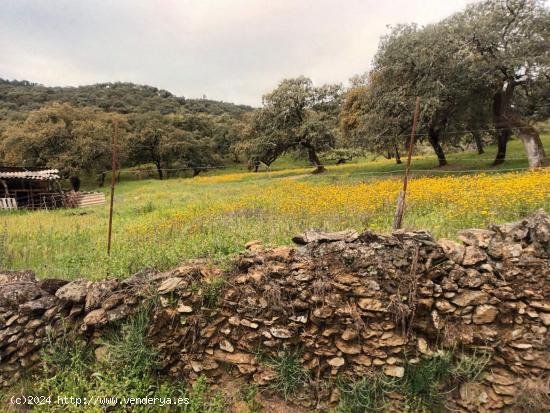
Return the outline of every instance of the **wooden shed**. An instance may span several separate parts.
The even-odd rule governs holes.
[[[33,168],[13,167],[0,167],[0,209],[7,209],[25,208],[32,209],[51,209],[65,206],[65,196],[61,188],[60,181],[61,178],[58,169]]]

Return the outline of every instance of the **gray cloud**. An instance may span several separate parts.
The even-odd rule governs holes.
[[[199,97],[204,94],[213,99],[258,105],[262,94],[275,86],[281,78],[303,74],[310,77],[317,83],[344,82],[353,75],[367,70],[378,45],[379,37],[388,31],[386,25],[414,21],[422,24],[436,21],[462,8],[473,0],[390,0],[383,2],[378,0],[89,0],[2,0],[0,17],[0,78],[25,79],[51,85],[76,85],[112,81],[127,81],[153,85],[187,97]]]

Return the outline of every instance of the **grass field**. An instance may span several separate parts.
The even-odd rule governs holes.
[[[222,260],[242,250],[245,243],[252,239],[259,239],[271,245],[289,244],[291,235],[309,228],[338,230],[351,227],[360,230],[367,228],[383,232],[389,231],[401,182],[402,166],[385,159],[373,161],[363,159],[340,166],[329,166],[326,174],[310,175],[311,168],[302,168],[287,159],[275,164],[272,172],[254,173],[235,171],[220,171],[191,179],[149,180],[124,180],[117,186],[115,209],[112,257],[106,255],[108,205],[84,209],[28,212],[3,212],[0,216],[1,267],[13,269],[31,268],[42,277],[86,278],[95,279],[111,276],[123,277],[147,267],[162,270],[176,265],[186,259],[203,257]],[[416,157],[413,162],[414,176],[409,188],[405,227],[429,229],[436,237],[453,237],[460,228],[485,226],[490,222],[503,222],[519,218],[538,208],[550,209],[550,168],[532,172],[514,170],[527,166],[521,142],[513,141],[509,144],[508,161],[499,167],[490,167],[495,148],[488,148],[484,156],[466,152],[449,155],[449,167],[437,168],[433,156]],[[543,138],[546,149],[550,154],[550,135]]]

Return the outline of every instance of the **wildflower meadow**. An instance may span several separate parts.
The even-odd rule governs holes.
[[[353,228],[360,231],[367,228],[381,232],[390,232],[397,196],[402,185],[401,175],[364,175],[364,163],[330,167],[324,176],[312,176],[302,169],[288,169],[267,173],[230,173],[187,179],[124,181],[118,186],[115,199],[115,211],[112,256],[108,257],[106,253],[108,205],[86,209],[6,213],[1,216],[4,252],[1,258],[6,267],[19,269],[30,268],[42,277],[88,278],[97,279],[109,276],[125,277],[145,268],[164,270],[189,259],[206,258],[223,262],[243,249],[246,242],[256,238],[271,246],[289,244],[293,235],[310,227],[329,231]],[[517,219],[539,208],[550,209],[550,169],[542,169],[535,171],[516,171],[493,173],[421,175],[414,172],[409,185],[404,223],[406,227],[427,229],[436,237],[455,237],[458,230]]]

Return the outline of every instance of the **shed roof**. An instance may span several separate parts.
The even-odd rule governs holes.
[[[11,167],[0,167],[0,179],[17,179],[40,180],[55,180],[60,179],[59,170],[57,169],[45,169],[33,168]]]

